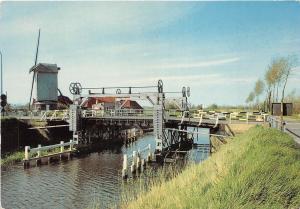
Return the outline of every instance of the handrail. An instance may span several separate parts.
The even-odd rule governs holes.
[[[59,147],[61,148],[61,152],[63,152],[63,148],[66,146],[70,146],[70,150],[72,150],[74,145],[78,144],[78,141],[76,141],[70,140],[70,141],[65,143],[62,140],[60,144],[57,144],[45,146],[42,147],[40,144],[37,148],[30,148],[30,146],[25,146],[25,156],[24,160],[29,160],[29,153],[38,153],[38,157],[40,157],[40,152],[43,151],[44,151],[57,148]]]

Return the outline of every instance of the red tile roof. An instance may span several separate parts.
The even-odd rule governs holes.
[[[92,108],[92,104],[93,105],[97,103],[114,103],[116,102],[116,98],[114,97],[90,97],[81,105],[84,107],[88,108]],[[144,109],[135,101],[129,100],[126,100],[125,103],[122,108],[140,109]],[[125,101],[124,100],[120,100],[121,104]]]

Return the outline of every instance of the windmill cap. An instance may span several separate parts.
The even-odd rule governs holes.
[[[38,64],[30,68],[29,73],[33,72],[31,71],[37,72],[41,72],[56,73],[57,73],[59,69],[60,71],[60,67],[57,66],[57,64],[42,63],[38,63]]]

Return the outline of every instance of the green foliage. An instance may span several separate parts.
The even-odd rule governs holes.
[[[200,165],[191,165],[171,181],[164,182],[152,187],[148,193],[140,195],[135,201],[123,205],[124,208],[162,208],[166,209],[181,208],[211,208],[215,209],[234,208],[298,208],[300,204],[300,178],[299,174],[300,166],[300,151],[296,149],[293,141],[288,135],[273,129],[265,128],[256,126],[247,132],[232,139],[227,144],[223,145],[219,151]]]
[[[260,79],[258,79],[255,84],[255,88],[254,91],[256,96],[259,97],[262,93],[264,89],[264,82]]]
[[[254,92],[250,92],[246,100],[246,103],[250,103],[253,102],[253,101],[255,97],[255,96]]]
[[[212,104],[208,106],[207,109],[210,110],[217,110],[218,109],[218,105],[216,104]]]
[[[1,166],[6,165],[11,165],[16,163],[21,162],[24,157],[24,151],[16,151],[18,152],[11,153],[6,155],[2,157],[1,158]]]

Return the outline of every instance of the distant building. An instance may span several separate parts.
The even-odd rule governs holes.
[[[291,116],[293,113],[293,104],[291,103],[283,103],[283,116]],[[272,115],[279,116],[281,115],[281,103],[272,103]]]
[[[141,110],[143,109],[136,101],[130,100],[117,100],[117,98],[113,97],[90,97],[86,100],[85,100],[81,106],[84,108],[90,109],[105,110],[120,108],[121,109],[137,109]]]
[[[55,109],[57,108],[58,96],[58,80],[57,76],[60,69],[56,64],[40,63],[31,68],[29,72],[35,72],[35,86],[36,96],[34,100],[34,105],[35,109],[45,110],[46,109]]]

